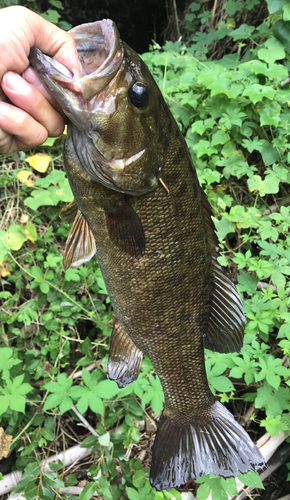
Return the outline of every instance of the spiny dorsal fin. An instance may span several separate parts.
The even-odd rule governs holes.
[[[110,353],[108,365],[108,375],[111,380],[115,380],[119,387],[124,387],[135,380],[136,380],[139,374],[143,356],[143,354],[133,342],[124,329],[119,325],[118,321],[114,318],[114,325],[110,345]]]
[[[234,285],[216,259],[219,255],[219,245],[218,240],[211,217],[211,208],[204,192],[202,190],[202,205],[206,235],[208,244],[208,249],[211,255],[212,263],[212,269],[214,280],[214,290],[212,295],[210,312],[206,335],[204,342],[205,347],[217,352],[239,352],[242,346],[243,342],[245,319],[244,311],[241,299]]]
[[[117,212],[106,210],[106,219],[109,235],[112,241],[123,251],[137,257],[145,253],[145,236],[142,224],[137,214],[125,199],[121,206]]]
[[[59,215],[61,219],[65,222],[69,223],[73,223],[74,220],[77,214],[78,208],[77,204],[75,200],[74,200],[66,206],[60,211]]]
[[[78,267],[92,258],[96,252],[95,240],[89,225],[87,221],[79,209],[78,210],[66,242],[63,259],[64,268],[67,269],[70,267]]]

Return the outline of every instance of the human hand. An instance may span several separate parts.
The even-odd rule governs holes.
[[[20,5],[0,9],[0,80],[1,84],[0,93],[0,152],[7,154],[20,150],[26,150],[43,143],[48,136],[56,137],[62,133],[64,128],[64,120],[56,103],[44,88],[33,69],[29,65],[28,57],[32,46],[36,46],[45,53],[53,57],[73,72],[81,70],[74,39],[69,34],[45,20],[40,16]],[[7,98],[14,104],[3,102]]]

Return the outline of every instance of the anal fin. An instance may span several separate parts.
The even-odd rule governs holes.
[[[141,351],[133,342],[125,331],[119,324],[115,318],[115,320],[110,345],[110,353],[108,365],[108,375],[110,379],[116,381],[119,387],[124,387],[135,380],[136,380],[139,374],[143,357],[143,353]]]
[[[78,210],[68,237],[66,242],[63,259],[64,268],[67,269],[70,267],[78,267],[92,258],[96,252],[96,247],[95,240],[89,225],[86,219],[83,215],[80,210]]]

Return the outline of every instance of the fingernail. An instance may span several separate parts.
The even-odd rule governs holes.
[[[14,91],[22,91],[26,89],[27,85],[25,81],[21,76],[16,73],[9,71],[3,76],[2,83],[3,84],[11,90]]]

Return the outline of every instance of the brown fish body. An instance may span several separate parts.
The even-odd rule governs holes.
[[[65,155],[68,175],[79,209],[84,213],[95,238],[98,260],[118,322],[141,351],[149,357],[160,379],[165,392],[166,412],[178,421],[195,411],[206,414],[214,399],[207,383],[204,367],[204,355],[202,338],[206,331],[213,285],[210,254],[207,246],[200,188],[182,137],[175,123],[171,123],[172,132],[169,141],[172,151],[168,151],[168,157],[163,170],[162,178],[169,190],[168,194],[161,184],[151,193],[140,197],[127,197],[128,202],[140,218],[145,233],[146,249],[145,254],[137,258],[125,252],[111,241],[106,222],[106,212],[98,202],[103,196],[110,196],[109,190],[84,178],[82,183],[78,175],[74,155],[71,151],[71,139],[66,144]],[[164,121],[171,120],[170,114],[164,113]]]
[[[98,62],[96,71],[80,79],[52,74],[49,59],[38,51],[32,57],[33,64],[54,96],[64,108],[72,123],[64,151],[65,166],[76,204],[63,211],[67,220],[76,215],[66,247],[64,265],[78,265],[96,254],[113,305],[115,320],[111,343],[108,375],[122,387],[137,379],[144,353],[149,357],[160,380],[165,394],[165,404],[155,439],[150,477],[151,484],[158,489],[177,487],[193,478],[209,473],[230,477],[263,466],[263,458],[245,431],[213,396],[207,382],[204,361],[204,346],[223,352],[239,350],[242,344],[244,321],[243,308],[235,288],[217,262],[218,246],[209,205],[200,187],[183,137],[146,66],[130,48],[120,42],[113,24],[108,20],[78,27],[73,30],[84,71],[93,65],[96,50]]]

